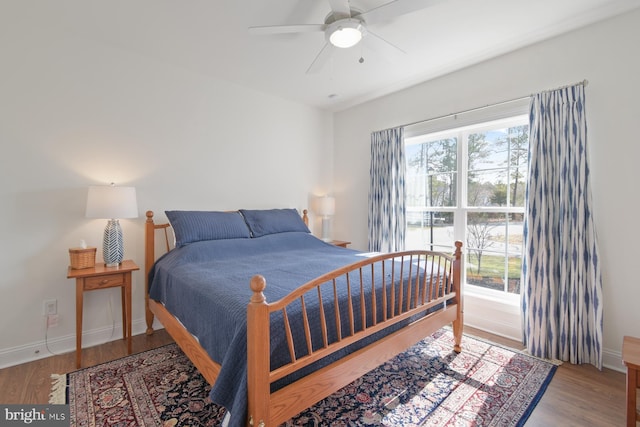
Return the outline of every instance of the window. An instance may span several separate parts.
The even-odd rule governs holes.
[[[407,180],[407,222],[406,245],[408,249],[423,248],[450,252],[452,240],[462,240],[465,244],[465,282],[479,291],[505,296],[519,294],[522,256],[524,204],[528,159],[528,119],[526,114],[504,119],[413,136],[406,138]]]

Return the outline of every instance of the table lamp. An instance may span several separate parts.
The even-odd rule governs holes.
[[[108,223],[104,230],[103,251],[103,258],[106,266],[118,266],[122,261],[124,257],[124,250],[122,229],[119,223],[119,219],[126,218],[138,218],[138,212],[135,187],[118,187],[113,184],[106,186],[89,186],[86,208],[86,217],[108,219]]]

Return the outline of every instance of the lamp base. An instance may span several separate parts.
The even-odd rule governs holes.
[[[326,216],[322,218],[322,240],[326,242],[330,242],[332,240],[330,236],[331,234],[331,228],[330,217]]]
[[[104,231],[103,250],[103,259],[106,266],[109,267],[118,266],[124,258],[123,235],[118,219],[110,219]]]

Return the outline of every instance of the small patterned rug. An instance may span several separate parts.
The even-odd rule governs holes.
[[[462,342],[463,350],[459,355],[453,352],[453,338],[449,329],[442,329],[393,359],[288,421],[287,426],[522,426],[544,392],[556,369],[553,363],[465,335]],[[129,426],[160,427],[183,426],[219,426],[226,411],[208,400],[209,386],[187,358],[174,343],[163,347],[70,373],[63,379],[67,385],[67,402],[70,406],[71,426]]]

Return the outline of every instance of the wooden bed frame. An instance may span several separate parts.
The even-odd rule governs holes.
[[[453,255],[424,251],[410,251],[374,256],[326,274],[303,285],[286,297],[268,304],[262,292],[266,286],[265,278],[256,274],[249,284],[254,293],[247,305],[247,322],[248,404],[247,423],[251,426],[277,426],[405,350],[447,324],[452,324],[455,341],[454,351],[460,352],[463,327],[463,301],[460,282],[462,242],[455,242],[456,249]],[[316,351],[311,349],[309,323],[305,320],[304,328],[308,355],[297,358],[293,349],[294,344],[287,317],[286,306],[294,301],[301,301],[304,310],[304,295],[310,292],[325,300],[336,301],[336,279],[346,277],[349,294],[354,294],[353,299],[364,303],[362,274],[373,274],[374,265],[390,258],[409,260],[411,265],[429,260],[440,271],[446,271],[446,275],[418,280],[418,268],[399,269],[386,273],[394,279],[408,280],[408,292],[403,298],[401,290],[397,299],[394,292],[382,292],[383,320],[354,333],[353,302],[349,308],[349,321],[352,332],[338,330],[338,342],[327,342],[327,324],[337,325],[341,321],[339,312],[325,313],[321,303],[320,309],[324,346]],[[165,250],[170,251],[169,223],[155,224],[152,211],[148,211],[145,229],[146,334],[152,334],[154,314],[210,384],[214,384],[221,366],[212,360],[200,344],[163,305],[149,298],[148,275],[156,259],[155,235],[157,230],[164,230]],[[388,335],[272,393],[270,387],[272,383],[318,360],[390,326],[438,306],[442,307]],[[269,358],[270,338],[270,315],[275,312],[283,313],[288,346],[292,362],[272,371]],[[333,296],[321,296],[320,285],[333,283]],[[376,297],[374,292],[371,303],[373,319],[376,319]],[[302,218],[308,223],[306,209]]]

